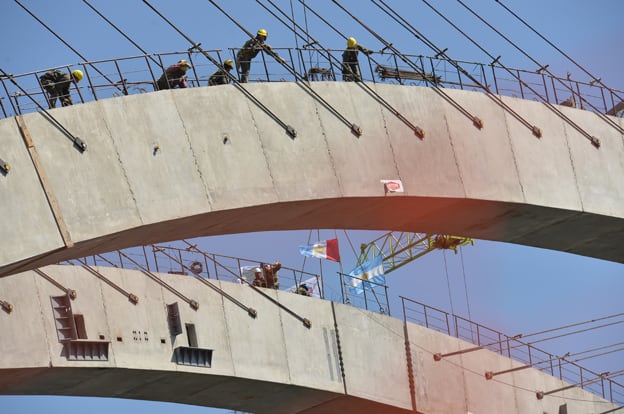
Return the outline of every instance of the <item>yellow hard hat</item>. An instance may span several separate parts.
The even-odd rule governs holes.
[[[178,62],[183,70],[188,70],[186,69],[191,68],[191,65],[185,59],[182,59]]]
[[[83,72],[79,70],[75,70],[71,72],[73,76],[76,81],[79,81],[83,79]]]
[[[351,37],[349,37],[347,41],[347,46],[348,48],[352,48],[356,46],[357,44],[357,42],[355,38]]]
[[[268,35],[267,31],[264,29],[259,29],[257,33],[257,35],[267,37]]]

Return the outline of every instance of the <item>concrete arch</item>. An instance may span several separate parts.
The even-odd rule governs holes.
[[[559,389],[570,385],[533,368],[507,374],[503,381],[487,381],[482,373],[486,370],[503,371],[523,365],[486,349],[447,358],[435,363],[431,355],[436,352],[447,353],[473,347],[469,343],[420,326],[346,305],[269,289],[265,292],[292,311],[308,318],[312,323],[310,328],[245,285],[214,281],[231,296],[258,311],[255,318],[189,276],[158,274],[159,278],[199,303],[198,309],[190,308],[176,296],[138,271],[105,267],[97,269],[110,281],[139,297],[138,305],[79,266],[48,266],[42,270],[59,283],[76,291],[76,299],[62,303],[63,310],[71,308],[70,316],[81,315],[85,326],[79,339],[67,341],[60,318],[69,314],[60,312],[55,298],[65,293],[32,271],[0,279],[0,290],[14,307],[12,313],[0,312],[0,394],[98,396],[165,401],[226,408],[261,414],[302,413],[308,414],[357,412],[399,414],[413,412],[432,414],[461,413],[509,413],[558,412],[561,404],[567,405],[570,412],[603,412],[616,406],[580,388],[573,387],[538,400],[533,392]],[[177,302],[182,329],[180,334],[172,333],[166,306]],[[209,353],[211,361],[178,359],[178,349]],[[194,340],[189,336],[189,325],[193,326]]]
[[[0,274],[5,275],[66,259],[129,246],[188,237],[269,230],[317,228],[382,229],[448,233],[548,248],[624,263],[624,138],[590,112],[569,108],[560,109],[603,143],[597,150],[580,134],[537,102],[502,97],[514,110],[544,131],[540,140],[481,93],[453,90],[447,92],[486,123],[481,131],[428,88],[379,84],[371,85],[413,123],[425,130],[426,138],[421,142],[412,131],[353,83],[315,82],[313,88],[350,121],[362,127],[363,135],[358,138],[342,122],[292,82],[245,85],[280,118],[297,129],[298,137],[292,141],[278,124],[231,86],[165,91],[104,100],[51,111],[89,149],[82,154],[38,113],[22,117],[34,145],[26,147],[15,119],[0,120],[0,150],[13,169],[0,179],[2,214],[0,221]],[[402,179],[406,193],[385,195],[380,179]]]

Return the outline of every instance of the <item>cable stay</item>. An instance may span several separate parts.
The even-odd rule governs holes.
[[[331,66],[341,68],[341,66],[336,62],[340,61],[330,53],[328,49],[323,48],[319,41],[313,37],[309,32],[296,23],[296,21],[290,17],[271,0],[266,0],[294,25],[292,28],[283,20],[267,7],[262,0],[256,0],[256,2],[271,14],[281,23],[288,28],[294,33],[296,38],[298,37],[307,42],[308,45],[313,45],[318,47],[314,47],[314,51],[318,52],[323,58],[327,59]],[[383,106],[404,123],[422,140],[425,134],[421,128],[413,124],[365,82],[355,82],[359,87],[366,91],[369,96],[370,96]],[[305,37],[301,34],[297,32],[297,29],[305,34]]]
[[[42,116],[68,138],[74,145],[76,149],[82,153],[87,149],[87,144],[78,137],[73,135],[64,125],[53,116],[29,94],[14,80],[13,76],[7,73],[2,69],[0,67],[0,74],[2,77],[7,79],[12,83],[26,96],[40,109]],[[18,123],[20,123],[20,119],[18,117]],[[19,124],[23,125],[23,121]],[[22,129],[21,125],[20,129]]]
[[[201,282],[222,296],[238,306],[244,310],[247,311],[248,315],[254,318],[257,316],[257,311],[254,309],[245,305],[237,299],[232,296],[226,292],[222,289],[216,286],[208,280],[199,276],[196,271],[182,262],[176,259],[164,250],[160,250],[160,252],[171,260],[178,262],[182,268],[188,270],[193,276],[197,280]]]
[[[624,98],[623,98],[616,93],[615,90],[609,87],[602,82],[602,79],[595,76],[569,56],[530,25],[523,19],[515,13],[509,8],[499,0],[495,0],[498,4],[506,10],[527,27],[566,58],[578,68],[591,78],[590,84],[598,84],[605,88],[620,100],[624,102]]]
[[[477,129],[483,129],[483,121],[479,118],[473,115],[460,104],[451,97],[441,88],[433,82],[427,82],[434,92],[435,92],[452,106],[469,119]],[[419,68],[402,54],[390,43],[389,43],[382,37],[367,26],[360,20],[347,10],[335,0],[332,0],[334,3],[376,38],[384,45],[384,49],[390,49],[406,63],[419,73],[423,71]],[[344,35],[330,25],[334,30],[342,36],[346,38]],[[326,20],[321,18],[326,24],[330,24]],[[379,64],[379,63],[372,59],[375,63]],[[426,73],[422,76],[426,78]]]
[[[139,45],[128,36],[97,9],[91,4],[86,0],[82,1],[105,21],[110,25],[120,34],[139,50],[148,58],[153,62],[159,67],[164,70],[163,65],[154,58],[146,51]]]
[[[127,291],[117,284],[113,282],[91,266],[87,262],[85,258],[84,262],[80,259],[75,259],[80,265],[82,267],[94,276],[101,280],[120,293],[126,297],[127,297],[130,302],[135,305],[139,303],[139,297],[132,293]],[[73,264],[72,260],[68,260],[68,263]]]
[[[572,87],[566,84],[558,77],[554,76],[554,74],[548,70],[548,65],[542,65],[525,51],[514,43],[507,37],[489,23],[486,21],[460,0],[457,0],[462,6],[468,10],[491,29],[504,39],[525,56],[538,66],[538,72],[545,72],[572,93],[573,97],[575,93]],[[594,113],[601,119],[612,127],[621,134],[624,134],[624,129],[620,125],[609,118],[581,95],[577,94],[580,100],[596,111]],[[547,100],[542,97],[540,95],[541,100]]]
[[[32,270],[46,280],[59,289],[67,294],[70,299],[74,300],[77,296],[77,292],[73,289],[68,288],[62,285],[61,284],[39,268],[36,268]]]
[[[215,259],[199,249],[194,245],[185,240],[181,240],[188,246],[187,250],[197,252],[215,264],[237,279],[242,283],[246,284],[255,291],[274,304],[285,311],[292,316],[301,321],[306,328],[310,329],[313,323],[308,319],[301,316],[266,293],[261,289],[255,286],[237,273],[233,272]],[[191,269],[192,274],[194,273]],[[171,256],[169,256],[174,260]]]
[[[292,76],[298,81],[297,84],[316,100],[320,103],[331,113],[347,126],[349,127],[352,133],[358,137],[362,135],[361,127],[356,124],[351,122],[335,108],[330,104],[311,87],[305,78],[300,75],[297,71],[282,59],[274,52],[263,45],[263,50],[268,54],[275,58],[283,67],[287,69]],[[225,11],[213,0],[207,0],[216,8],[230,20],[240,29],[251,38],[254,38],[253,34],[250,32]]]
[[[483,90],[488,98],[501,107],[532,132],[537,138],[541,138],[542,132],[540,128],[530,123],[507,104],[506,104],[501,97],[492,93],[488,86],[483,84],[460,65],[457,61],[450,58],[446,53],[447,49],[442,50],[438,47],[412,25],[404,18],[382,0],[378,0],[384,5],[385,9],[374,0],[370,1],[383,11],[395,21],[414,36],[419,39],[429,47],[436,53],[436,57],[442,57],[460,72],[470,79],[475,85]]]
[[[589,140],[596,148],[600,148],[600,140],[597,138],[592,136],[583,129],[552,104],[544,97],[528,84],[520,80],[520,78],[498,61],[498,64],[519,80],[522,84],[539,98],[545,106],[566,122]],[[469,7],[464,4],[461,0],[455,0],[458,2],[472,14],[515,47],[536,64],[537,64],[541,71],[545,71],[555,78],[553,74],[547,70],[547,66],[541,65],[527,54],[491,25]],[[595,113],[601,118],[614,127],[619,133],[624,133],[624,129],[609,119],[603,114]],[[571,90],[570,88],[557,78],[558,81],[567,88]],[[488,54],[493,60],[495,58],[488,53]],[[427,4],[428,4],[426,0],[421,0]]]
[[[207,52],[200,47],[200,43],[196,43],[188,36],[184,33],[168,19],[146,0],[142,1],[175,30],[179,34],[189,42],[192,46],[188,51],[196,50],[200,53],[225,74],[234,84],[237,89],[285,130],[285,131],[293,140],[297,135],[296,129],[284,122],[274,113],[239,82],[237,78],[230,74],[224,67],[221,62],[214,58]]]
[[[95,66],[90,63],[88,59],[81,54],[40,19],[33,13],[27,8],[18,1],[20,0],[13,0],[21,7],[32,17],[71,50],[83,60],[84,64],[88,65],[94,69],[98,73],[112,85],[114,86],[125,95],[128,95],[127,91],[124,87],[120,88],[117,83],[112,81],[107,75],[102,72]]]
[[[402,232],[389,232],[368,243],[360,245],[360,254],[358,257],[356,267],[371,260],[376,256],[381,256],[384,267],[384,273],[387,274],[437,249],[449,249],[457,253],[458,247],[469,245],[474,245],[474,240],[470,238],[456,236],[437,234],[429,234]]]

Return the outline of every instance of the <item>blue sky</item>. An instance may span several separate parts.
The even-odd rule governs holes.
[[[437,252],[429,254],[387,278],[391,296],[401,294],[439,308],[467,316],[467,296],[472,319],[508,334],[536,331],[623,312],[624,265],[539,249],[477,240],[476,246],[463,249],[463,266],[459,255]],[[578,0],[506,0],[507,5],[578,62],[613,88],[623,90],[622,70],[624,59],[622,52],[624,2],[617,0],[582,1]],[[0,35],[5,41],[0,49],[0,67],[9,73],[18,74],[82,61],[11,0],[1,0]],[[20,0],[89,60],[105,59],[140,54],[132,45],[118,34],[80,0],[37,1]],[[226,49],[241,46],[247,37],[206,0],[191,0],[180,2],[154,0],[152,4],[206,49]],[[117,1],[89,0],[93,5],[150,53],[185,50],[190,46],[139,0]],[[2,412],[29,413],[45,409],[48,413],[149,411],[153,413],[212,413],[218,410],[177,405],[105,399],[71,399],[59,397],[0,397]],[[201,241],[206,251],[270,261],[277,259],[292,267],[300,267],[303,260],[296,247],[307,242],[307,231],[222,236]],[[554,74],[564,77],[569,70],[579,80],[590,81],[554,50],[514,19],[493,0],[474,0],[467,3],[538,61],[547,64]],[[430,11],[421,0],[387,1],[415,27],[455,59],[483,62],[491,61]],[[467,13],[456,0],[440,0],[431,2],[495,56],[501,55],[501,63],[511,67],[535,69],[535,65]],[[365,0],[343,0],[342,4],[404,53],[432,55],[432,51],[395,25],[371,3]],[[217,1],[251,32],[263,27],[269,31],[268,43],[277,48],[295,47],[294,36],[253,0]],[[624,341],[624,328],[617,326],[538,345],[544,349],[559,355]],[[384,46],[328,0],[307,1],[347,36],[353,36],[370,49],[379,50]],[[289,11],[292,3],[297,20],[309,30],[326,48],[342,49],[346,41],[310,14],[304,16],[299,1],[275,0],[283,9]],[[624,369],[624,353],[584,361],[584,365],[599,372]],[[345,271],[349,270],[356,261],[343,232],[338,232]],[[376,232],[349,232],[355,246],[377,237]],[[329,280],[341,269],[334,263],[325,263],[323,272]],[[317,261],[309,261],[305,270],[316,271]],[[333,230],[320,232],[320,239],[333,237]],[[450,279],[450,295],[447,281],[446,268]],[[468,293],[464,288],[464,274]]]

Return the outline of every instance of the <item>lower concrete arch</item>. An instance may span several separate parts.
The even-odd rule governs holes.
[[[68,140],[39,114],[24,115],[22,131],[13,119],[0,120],[0,146],[13,167],[0,181],[3,214],[0,220],[0,274],[5,275],[70,258],[135,245],[179,238],[253,231],[311,228],[350,228],[446,233],[554,249],[624,263],[624,180],[624,142],[621,136],[588,111],[562,107],[566,115],[602,141],[601,149],[594,148],[587,139],[537,102],[501,97],[516,111],[544,131],[540,140],[481,93],[453,90],[447,92],[486,123],[481,131],[428,88],[378,84],[370,85],[405,116],[426,131],[425,140],[419,140],[405,124],[371,100],[356,84],[314,81],[313,89],[364,130],[357,138],[342,122],[292,82],[245,85],[282,119],[296,128],[299,136],[292,140],[276,122],[248,101],[231,86],[164,91],[105,100],[53,110],[54,116],[89,145],[84,154],[74,150]],[[385,193],[382,179],[402,179],[405,193]],[[31,145],[24,145],[23,134],[28,134]]]
[[[550,391],[570,385],[533,368],[507,374],[505,381],[487,381],[481,372],[511,369],[523,365],[486,349],[436,361],[432,357],[435,352],[448,353],[474,346],[461,340],[414,324],[341,304],[270,289],[263,290],[282,305],[312,321],[310,328],[246,285],[212,280],[225,292],[257,310],[256,318],[191,277],[172,274],[155,274],[179,292],[199,302],[199,307],[188,307],[179,297],[136,270],[101,267],[95,269],[124,290],[137,293],[137,304],[79,266],[48,266],[42,270],[61,284],[72,288],[78,294],[71,300],[59,288],[30,271],[0,279],[0,290],[13,306],[12,313],[0,312],[0,354],[0,394],[95,396],[155,400],[226,408],[257,413],[387,413],[500,413],[557,412],[563,400],[571,412],[603,412],[616,406],[580,388],[569,388],[538,401],[533,390]],[[74,339],[67,336],[63,318],[79,315],[83,322]],[[174,303],[182,330],[172,329],[170,308]],[[201,358],[179,356],[202,354]]]

